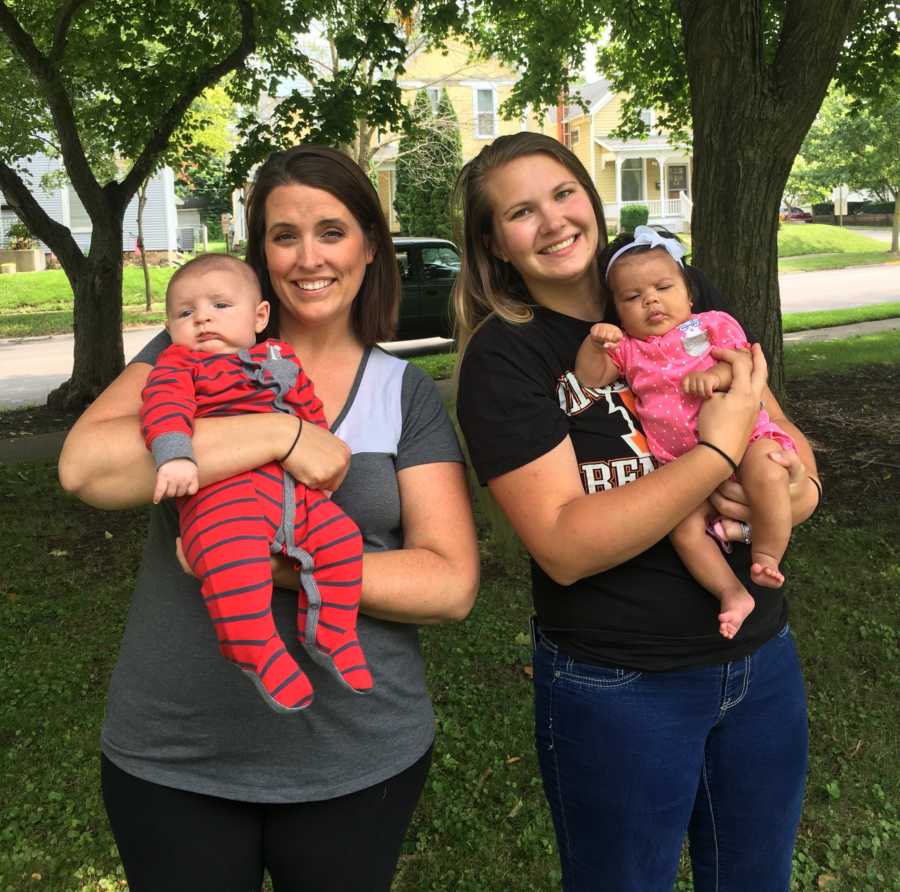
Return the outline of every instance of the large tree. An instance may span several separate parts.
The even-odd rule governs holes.
[[[475,34],[483,46],[518,64],[524,73],[514,89],[510,110],[522,110],[528,102],[552,105],[581,66],[584,44],[606,37],[598,62],[615,90],[628,94],[626,130],[641,132],[640,110],[653,106],[662,112],[658,125],[692,135],[694,162],[694,209],[692,223],[694,261],[725,290],[775,359],[769,377],[776,389],[781,387],[781,324],[777,277],[777,226],[779,204],[794,159],[833,78],[847,85],[858,98],[882,92],[886,74],[898,68],[898,3],[888,0],[532,0],[487,0],[475,20]]]
[[[0,188],[20,219],[58,256],[74,291],[74,364],[72,378],[50,396],[54,405],[80,406],[94,397],[124,366],[121,333],[122,223],[125,210],[141,184],[168,154],[191,144],[191,134],[204,123],[202,111],[190,111],[202,92],[233,71],[228,91],[247,111],[243,149],[233,155],[233,175],[237,178],[268,151],[305,138],[345,144],[351,142],[360,118],[389,125],[403,118],[403,107],[395,80],[364,82],[355,76],[363,63],[379,68],[405,57],[407,34],[388,3],[369,0],[335,1],[331,36],[337,57],[345,61],[337,77],[320,82],[298,39],[325,10],[318,0],[170,0],[163,4],[132,0],[0,0],[0,143]],[[40,151],[57,153],[93,224],[90,250],[83,254],[69,230],[43,212],[16,162]],[[422,3],[424,25],[442,31],[460,14],[453,0],[430,0]],[[282,100],[274,116],[258,124],[256,112],[261,94],[276,95],[283,79],[299,85]],[[102,163],[111,158],[130,159],[122,173],[109,178]]]
[[[812,176],[821,183],[830,187],[846,184],[852,189],[873,192],[884,200],[894,202],[892,252],[900,251],[900,120],[900,77],[895,77],[892,86],[877,98],[853,103],[844,90],[837,88],[830,93],[804,143],[802,151]]]

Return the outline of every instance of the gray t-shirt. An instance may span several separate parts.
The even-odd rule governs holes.
[[[195,579],[182,572],[173,548],[179,525],[173,503],[167,502],[152,509],[149,532],[119,656],[110,684],[100,744],[105,755],[126,772],[161,785],[244,801],[282,803],[328,799],[360,790],[394,776],[420,759],[434,739],[434,717],[427,691],[416,626],[359,616],[357,629],[375,680],[375,689],[366,696],[354,694],[309,659],[295,638],[296,593],[276,588],[272,602],[277,627],[292,654],[308,674],[315,688],[315,700],[307,710],[289,716],[272,711],[240,670],[222,657]],[[397,471],[411,466],[462,459],[457,439],[433,382],[419,368],[374,347],[363,358],[346,406],[331,429],[353,449],[350,470],[334,499],[361,529],[366,552],[395,549],[403,546]],[[152,363],[170,341],[164,333],[149,343],[133,361]]]

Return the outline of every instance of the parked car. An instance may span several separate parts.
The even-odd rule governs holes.
[[[455,245],[447,240],[432,238],[397,237],[393,240],[401,277],[402,293],[398,327],[396,339],[400,340],[438,336],[451,337],[453,328],[450,296],[453,284],[460,267],[459,253]]]
[[[788,222],[812,222],[813,219],[812,214],[807,211],[794,207],[786,206],[781,209],[780,215],[782,220]]]

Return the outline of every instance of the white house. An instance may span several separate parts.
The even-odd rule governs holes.
[[[76,242],[84,253],[89,249],[92,225],[90,219],[73,187],[69,184],[44,186],[44,178],[49,174],[58,173],[62,168],[62,161],[42,154],[36,154],[13,165],[42,209],[54,220],[69,228]],[[177,248],[177,227],[178,223],[173,171],[167,167],[162,169],[149,181],[143,219],[145,250],[157,252],[175,252]],[[137,238],[137,212],[138,200],[136,195],[128,205],[124,216],[122,252],[134,252]],[[19,220],[5,201],[0,206],[0,247],[8,246],[8,228]],[[49,253],[49,248],[41,243],[42,250]]]

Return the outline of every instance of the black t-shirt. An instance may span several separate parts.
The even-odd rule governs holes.
[[[654,470],[655,465],[635,414],[632,395],[621,380],[608,388],[582,389],[574,375],[575,355],[592,324],[536,305],[532,322],[512,325],[492,316],[481,326],[468,345],[461,368],[457,412],[475,470],[482,484],[541,457],[570,435],[587,494],[626,484]],[[666,537],[639,556],[568,586],[557,584],[532,560],[532,589],[538,624],[568,655],[583,661],[644,671],[673,670],[739,659],[759,647],[784,625],[787,609],[782,590],[755,587],[749,579],[749,548],[738,543],[727,560],[756,600],[756,607],[731,642],[718,633],[719,602],[691,577]],[[726,309],[720,295],[695,270],[690,270],[695,310]]]

